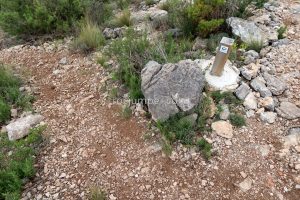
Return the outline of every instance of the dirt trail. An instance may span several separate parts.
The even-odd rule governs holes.
[[[23,199],[85,199],[88,189],[92,186],[97,186],[106,190],[110,199],[257,199],[297,199],[300,195],[300,190],[295,189],[294,178],[299,176],[299,172],[292,170],[284,160],[279,160],[277,154],[281,147],[280,139],[285,133],[288,126],[300,124],[299,120],[291,121],[281,120],[273,125],[265,125],[256,118],[248,119],[248,126],[235,131],[235,135],[231,145],[222,138],[215,138],[219,154],[213,157],[210,161],[206,161],[199,152],[179,145],[170,158],[163,155],[159,143],[159,135],[154,135],[147,139],[143,136],[148,132],[145,120],[135,117],[129,120],[123,119],[120,115],[120,108],[106,100],[103,88],[108,75],[91,58],[69,52],[62,44],[59,49],[51,50],[48,45],[37,47],[28,45],[15,47],[0,51],[0,61],[16,66],[30,77],[32,87],[38,90],[37,100],[34,105],[37,111],[45,116],[48,127],[44,134],[48,142],[42,150],[37,160],[37,175],[33,180],[26,184],[23,194]],[[289,28],[295,33],[291,35],[292,44],[284,49],[296,50],[299,46],[299,23]],[[253,181],[250,189],[244,193],[237,185],[245,180],[244,174]],[[286,60],[285,67],[295,66],[294,54],[286,52]],[[291,92],[299,93],[300,84],[291,82]],[[66,56],[68,64],[63,65],[58,62]],[[298,65],[292,69],[280,73],[300,70]],[[273,56],[279,56],[280,49],[275,51]],[[292,17],[300,20],[300,15],[296,14]]]

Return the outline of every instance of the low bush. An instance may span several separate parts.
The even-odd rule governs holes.
[[[9,119],[10,119],[11,112],[10,111],[10,107],[4,100],[0,98],[0,124],[4,123]]]
[[[79,35],[75,40],[73,44],[73,48],[76,49],[78,49],[83,52],[87,52],[86,53],[97,49],[105,44],[105,39],[101,31],[98,26],[90,22],[85,22],[81,27],[81,29]]]
[[[89,0],[45,0],[13,0],[15,1],[7,0],[0,0],[0,25],[4,31],[14,35],[36,35],[48,33],[65,33],[71,30],[77,22],[79,20],[83,17],[86,8],[88,4]]]
[[[39,127],[31,130],[29,135],[25,138],[17,141],[9,141],[6,133],[1,133],[0,136],[0,191],[0,199],[10,200],[13,199],[20,199],[21,187],[25,178],[31,178],[35,175],[34,164],[34,158],[37,152],[37,148],[42,141],[41,133],[45,127]]]

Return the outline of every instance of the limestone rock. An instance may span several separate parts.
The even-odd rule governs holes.
[[[261,77],[256,77],[256,78],[252,80],[250,84],[253,89],[258,92],[259,92],[262,97],[268,97],[272,96],[272,95],[271,91],[267,88],[265,84],[265,80]]]
[[[174,64],[170,64],[161,65],[154,61],[150,61],[145,67],[142,71],[141,78],[142,76],[142,84],[141,84],[143,93],[148,104],[149,110],[154,120],[166,120],[171,116],[181,111],[184,112],[188,112],[194,109],[199,103],[202,95],[202,91],[205,85],[205,80],[202,71],[195,62],[188,60],[183,60],[178,63]]]
[[[237,97],[241,100],[244,100],[249,93],[251,92],[250,88],[247,83],[242,82],[240,86],[236,89],[235,93]]]
[[[38,114],[32,114],[25,117],[20,118],[13,122],[12,122],[6,126],[6,128],[8,135],[9,140],[13,141],[14,140],[20,139],[28,135],[29,133],[30,128],[31,128],[38,124],[43,120],[43,116],[42,116]]]
[[[220,119],[225,120],[227,120],[228,119],[230,115],[230,111],[228,105],[224,104],[223,106],[222,104],[222,112],[220,114]]]
[[[275,103],[273,98],[271,97],[267,97],[260,99],[260,100],[259,104],[263,107],[267,109],[267,110],[274,111],[275,107]]]
[[[246,192],[252,188],[252,183],[253,183],[252,179],[248,177],[249,178],[247,178],[238,185],[241,190],[241,191]]]
[[[250,109],[254,110],[257,109],[257,102],[256,98],[252,92],[250,92],[245,99],[244,103],[242,104],[244,105],[246,109],[250,110]]]
[[[152,22],[154,27],[156,28],[163,24],[166,24],[168,20],[168,12],[164,10],[160,10],[156,9],[158,10],[154,10],[150,12],[150,19]]]
[[[250,64],[246,66],[244,66],[240,69],[241,73],[245,79],[246,78],[248,80],[250,80],[256,77],[259,71],[260,67],[261,66],[253,63]]]
[[[260,115],[260,119],[264,122],[271,124],[275,122],[277,115],[277,113],[271,112],[261,112]]]
[[[257,53],[257,52],[253,50],[250,50],[246,52],[245,51],[244,56],[245,58],[244,63],[247,65],[255,62],[257,58],[258,59],[260,56],[259,57],[259,53]]]
[[[59,64],[64,65],[68,64],[68,61],[66,57],[63,57],[59,62]]]
[[[295,105],[295,104],[288,102],[281,102],[280,106],[277,108],[276,109],[277,112],[279,116],[280,116],[287,119],[295,119],[300,118],[300,108]]]
[[[281,95],[287,88],[286,84],[280,79],[274,76],[267,73],[264,73],[263,76],[266,82],[267,88],[275,95]]]
[[[213,122],[211,126],[213,131],[215,131],[217,134],[218,135],[225,138],[230,139],[233,137],[233,129],[231,124],[225,121],[216,121],[218,122]]]
[[[253,22],[245,20],[240,18],[235,17],[231,17],[227,19],[227,23],[232,29],[233,34],[241,38],[242,41],[246,43],[261,42],[265,45],[269,44],[269,40],[279,39],[274,37],[273,31],[270,31],[267,27],[263,26],[259,27]]]

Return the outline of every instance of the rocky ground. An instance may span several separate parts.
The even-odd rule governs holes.
[[[262,110],[258,108],[251,111],[247,120],[247,126],[240,129],[235,129],[232,139],[221,138],[214,132],[206,138],[212,143],[217,154],[208,161],[195,149],[178,145],[169,158],[162,153],[159,133],[148,129],[148,120],[143,117],[136,117],[126,120],[120,116],[120,105],[112,104],[107,98],[105,87],[110,75],[96,63],[92,56],[85,56],[68,51],[68,39],[61,43],[49,42],[40,46],[22,45],[0,50],[0,61],[13,66],[30,80],[27,84],[37,96],[37,100],[34,104],[35,109],[43,115],[48,126],[44,134],[48,142],[38,156],[36,166],[38,170],[35,178],[26,184],[22,195],[23,199],[85,199],[90,187],[95,186],[107,191],[109,199],[268,199],[298,199],[300,195],[300,153],[299,118],[289,119],[280,115],[275,119],[276,123],[268,124],[262,121],[260,114]],[[264,66],[274,67],[273,76],[285,80],[287,89],[282,95],[278,96],[278,103],[289,102],[300,108],[300,4],[292,1],[283,1],[280,9],[276,10],[277,16],[290,22],[287,35],[288,39],[269,47],[258,62]],[[287,111],[286,115],[292,114]]]

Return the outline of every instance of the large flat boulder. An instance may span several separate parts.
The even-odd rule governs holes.
[[[258,42],[262,42],[265,46],[266,45],[271,41],[278,40],[277,34],[273,34],[277,31],[270,30],[267,26],[260,27],[255,24],[255,22],[245,20],[240,18],[235,17],[231,17],[226,20],[227,23],[232,29],[233,34],[241,38],[242,41],[246,43]]]
[[[172,64],[170,63],[162,65],[154,61],[150,61],[144,68],[141,75],[142,79],[142,91],[145,97],[148,107],[153,119],[156,121],[160,120],[163,121],[167,119],[171,116],[179,112],[188,112],[193,110],[200,102],[202,95],[202,91],[205,85],[205,79],[202,70],[197,64],[197,63],[191,60],[183,60],[178,63]]]

